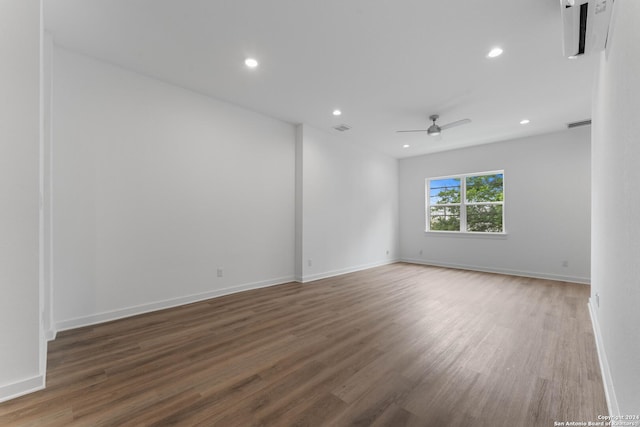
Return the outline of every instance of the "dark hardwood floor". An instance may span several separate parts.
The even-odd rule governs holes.
[[[61,333],[49,347],[46,390],[0,404],[0,426],[135,426],[139,425],[264,426],[553,426],[555,421],[594,421],[607,410],[587,304],[590,288],[584,285],[399,263],[302,285],[295,283],[240,293],[185,306]]]

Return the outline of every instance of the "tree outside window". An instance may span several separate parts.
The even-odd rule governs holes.
[[[504,171],[498,171],[427,179],[427,231],[444,231],[482,233],[504,233]]]

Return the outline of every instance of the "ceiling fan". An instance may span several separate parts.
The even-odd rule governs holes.
[[[435,114],[428,117],[433,122],[431,126],[427,129],[413,130],[400,130],[396,132],[427,132],[429,136],[435,136],[440,135],[442,131],[454,127],[466,124],[471,122],[469,118],[456,121],[440,126],[435,123],[439,119],[439,115]]]

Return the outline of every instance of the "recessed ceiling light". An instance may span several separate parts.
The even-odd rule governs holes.
[[[520,121],[521,126],[522,125],[525,125],[530,123],[530,120],[528,119],[524,119]]]
[[[577,55],[573,55],[566,57],[571,60],[576,59],[577,59]]]
[[[255,68],[258,66],[258,62],[256,59],[252,58],[248,58],[246,59],[245,60],[245,65],[250,68]]]
[[[335,109],[332,114],[335,116],[340,116],[342,114],[341,110],[337,109]]]
[[[405,144],[404,143],[403,148],[408,148],[411,146],[409,144]]]
[[[503,53],[503,49],[502,49],[498,47],[494,47],[487,55],[488,58],[494,58],[499,56]]]

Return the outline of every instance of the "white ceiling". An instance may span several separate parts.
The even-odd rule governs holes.
[[[293,123],[306,123],[398,158],[563,129],[567,123],[591,117],[591,95],[597,55],[570,60],[563,57],[559,0],[254,0],[45,0],[45,25],[58,45]],[[468,117],[473,123],[445,131],[440,142],[424,133],[395,133],[401,129],[426,129],[429,114],[440,113],[442,124]],[[259,60],[259,68],[248,70],[242,62],[249,55]],[[493,46],[501,46],[505,53],[494,60],[485,57]],[[343,134],[331,129],[342,122],[353,128]],[[331,115],[335,107],[343,111],[341,118]],[[518,124],[523,117],[532,120],[528,126]]]

